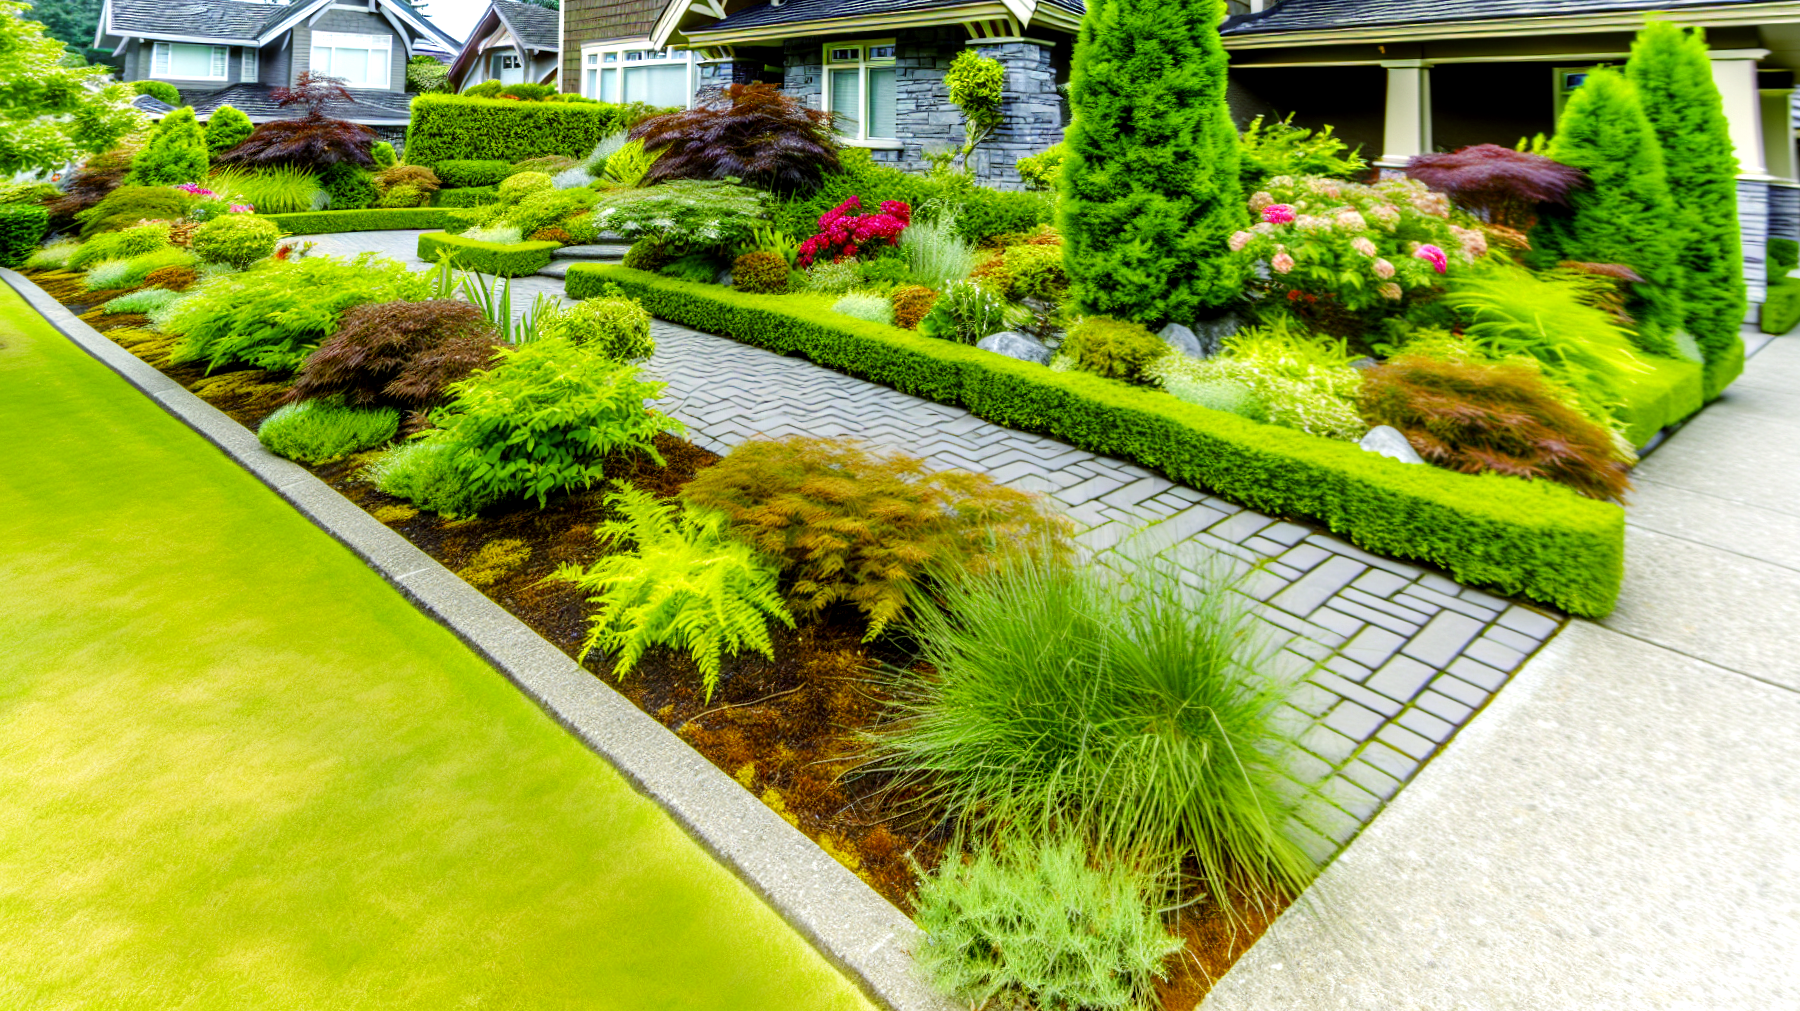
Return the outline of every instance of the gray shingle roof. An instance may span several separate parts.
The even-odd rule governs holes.
[[[1266,12],[1231,17],[1220,31],[1227,36],[1289,31],[1312,31],[1456,21],[1559,16],[1563,15],[1661,10],[1758,2],[1754,0],[1286,0]]]
[[[168,35],[252,41],[270,25],[293,13],[293,7],[235,0],[112,0],[109,27],[114,35],[149,36]]]
[[[280,107],[271,96],[275,89],[272,85],[239,83],[204,94],[184,95],[200,118],[207,118],[222,105],[229,105],[243,112],[256,122],[278,119],[294,119],[305,115],[305,108],[298,106]],[[352,102],[331,102],[323,110],[330,117],[356,122],[381,122],[404,121],[410,118],[410,95],[396,92],[350,89]]]
[[[493,0],[493,5],[524,45],[537,50],[556,51],[560,49],[559,12],[538,5],[517,0]]]

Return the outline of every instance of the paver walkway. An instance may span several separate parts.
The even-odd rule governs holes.
[[[0,594],[0,1008],[230,1009],[321,1008],[736,1009],[870,1011],[861,993],[654,804],[363,563],[200,437],[43,323],[10,289],[0,285]]]
[[[983,472],[1016,487],[1049,493],[1084,529],[1079,539],[1103,558],[1124,564],[1149,552],[1196,572],[1220,553],[1256,567],[1250,585],[1260,614],[1292,641],[1290,661],[1300,671],[1321,660],[1288,720],[1305,753],[1295,768],[1313,791],[1297,833],[1320,860],[1338,851],[1558,627],[1561,616],[1464,587],[1436,572],[1368,554],[1319,528],[1270,517],[1174,483],[1135,465],[984,421],[959,408],[946,407],[792,358],[658,320],[651,371],[670,384],[661,407],[689,425],[696,443],[721,453],[749,438],[786,436],[853,437],[925,457],[936,465]],[[319,252],[344,256],[371,249],[424,269],[413,254],[418,232],[372,232],[313,237]],[[519,278],[514,311],[539,291],[562,292],[559,278]]]
[[[1785,337],[1753,355],[1741,380],[1637,468],[1627,531],[1627,576],[1618,611],[1600,623],[1572,621],[1348,849],[1224,979],[1202,1006],[1208,1011],[1312,1011],[1319,1008],[1520,1011],[1800,1009],[1800,337]]]

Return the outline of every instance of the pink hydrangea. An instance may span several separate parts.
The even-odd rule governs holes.
[[[1271,224],[1279,225],[1293,222],[1296,216],[1294,207],[1287,204],[1276,203],[1263,208],[1262,213],[1263,220]]]
[[[1414,193],[1410,197],[1410,202],[1419,213],[1442,218],[1448,218],[1450,213],[1450,205],[1447,197],[1441,193],[1427,191]]]
[[[1457,240],[1466,259],[1471,261],[1487,254],[1489,250],[1485,234],[1478,229],[1467,229],[1452,225],[1449,230]]]
[[[820,259],[834,262],[854,258],[867,245],[897,245],[899,236],[910,223],[910,205],[900,201],[884,201],[876,214],[860,215],[852,213],[861,209],[860,197],[852,196],[817,219],[820,231],[799,246],[799,264],[804,267]]]
[[[1255,237],[1253,233],[1240,230],[1232,234],[1227,242],[1232,252],[1241,252]]]
[[[1396,301],[1400,300],[1403,296],[1403,292],[1398,284],[1390,281],[1377,286],[1376,291],[1383,298]]]
[[[1379,279],[1386,280],[1391,278],[1396,274],[1396,269],[1393,264],[1384,258],[1377,258],[1372,265],[1373,272]]]
[[[1274,197],[1269,193],[1265,191],[1259,191],[1250,198],[1249,206],[1252,211],[1260,213],[1265,208],[1275,203]]]
[[[1374,257],[1377,253],[1377,248],[1373,242],[1365,236],[1358,236],[1351,241],[1350,245],[1353,250],[1365,256]]]
[[[1431,264],[1437,273],[1442,274],[1446,273],[1448,260],[1444,250],[1434,244],[1424,244],[1419,246],[1413,254],[1414,257],[1424,260]]]
[[[1360,231],[1367,230],[1368,225],[1362,214],[1354,209],[1347,209],[1339,212],[1336,216],[1336,225],[1347,230]]]
[[[238,214],[252,213],[256,210],[253,204],[240,204],[234,203],[229,206],[229,213]]]
[[[1275,254],[1270,261],[1271,268],[1276,272],[1282,274],[1288,274],[1296,265],[1294,260],[1285,250]]]
[[[1370,208],[1369,215],[1375,218],[1384,227],[1392,227],[1397,224],[1401,216],[1397,208],[1390,204],[1382,203]]]

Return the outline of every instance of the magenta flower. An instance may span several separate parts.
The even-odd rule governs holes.
[[[1277,203],[1262,208],[1263,221],[1277,225],[1290,223],[1295,220],[1296,214],[1294,207],[1290,205]]]
[[[1428,244],[1423,244],[1412,254],[1417,258],[1424,260],[1430,263],[1438,274],[1446,273],[1448,260],[1445,251],[1436,245]]]
[[[238,214],[249,213],[253,213],[255,209],[253,204],[232,204],[229,208],[229,213]]]
[[[191,183],[177,184],[174,188],[194,196],[205,197],[212,197],[217,195],[213,191]]]

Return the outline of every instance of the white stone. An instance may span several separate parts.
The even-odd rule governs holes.
[[[1390,426],[1382,425],[1372,428],[1358,443],[1365,451],[1374,452],[1404,463],[1421,464],[1425,462],[1400,431]]]

